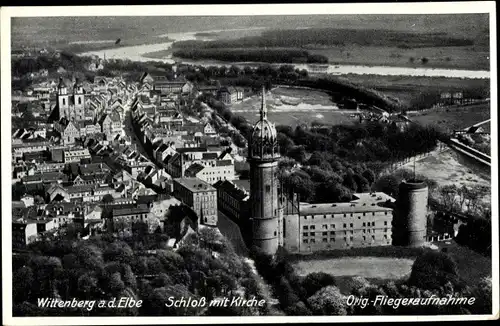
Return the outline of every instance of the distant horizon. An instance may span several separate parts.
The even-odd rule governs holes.
[[[43,42],[49,46],[62,42],[100,41],[115,38],[159,37],[164,34],[175,33],[193,32],[207,30],[226,30],[251,28],[259,27],[267,29],[290,29],[300,27],[312,28],[369,29],[404,31],[411,33],[442,33],[452,36],[477,38],[489,36],[489,14],[439,14],[435,15],[417,14],[355,14],[343,15],[322,14],[318,15],[270,15],[248,16],[244,15],[226,16],[99,16],[89,17],[85,16],[65,17],[12,17],[11,22],[11,43],[13,47],[22,46],[26,43],[38,43]]]

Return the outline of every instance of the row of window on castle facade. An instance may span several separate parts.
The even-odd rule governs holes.
[[[303,230],[315,230],[316,225],[303,225]],[[363,222],[362,225],[364,227],[368,227],[372,226],[373,227],[375,226],[375,222],[374,221],[372,222]],[[322,229],[328,229],[328,224],[323,224],[322,227]],[[334,229],[336,228],[336,224],[330,224],[330,228]],[[350,223],[348,227],[352,228],[354,227],[354,223]],[[348,228],[347,223],[343,223],[343,228]],[[388,225],[388,221],[384,221],[384,226],[386,226]]]
[[[342,213],[339,214],[323,215],[323,218],[328,218],[341,217]],[[305,215],[303,217],[306,221],[308,218],[314,219],[315,217],[319,217],[322,215]],[[364,212],[363,211],[362,216],[367,216],[366,214],[368,213]],[[354,217],[354,213],[350,213],[350,217]],[[347,213],[345,213],[344,212],[343,217],[347,217]],[[388,215],[388,212],[386,211],[385,210],[384,215]],[[377,212],[372,212],[372,216],[375,216],[375,213]],[[358,218],[361,218],[361,215],[357,215]],[[361,213],[357,213],[355,214],[359,214]]]

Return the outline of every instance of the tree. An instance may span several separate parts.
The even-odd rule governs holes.
[[[452,212],[459,210],[458,203],[458,187],[454,184],[452,185],[446,185],[439,188],[439,192],[441,196],[443,204],[446,210],[448,210]]]
[[[306,151],[304,147],[302,146],[295,146],[295,147],[289,150],[288,155],[289,156],[294,159],[298,162],[301,163],[305,163],[306,157]]]
[[[112,294],[117,294],[125,289],[125,285],[119,272],[114,272],[109,278],[108,282],[108,286]]]
[[[350,173],[346,173],[344,176],[342,184],[344,186],[350,190],[356,192],[358,188],[358,186],[354,177],[354,174]]]
[[[22,302],[27,301],[30,296],[31,286],[34,280],[33,270],[28,266],[24,266],[14,272],[13,275],[12,287],[13,295],[13,299],[14,303]]]
[[[163,287],[170,285],[174,284],[173,283],[172,279],[165,273],[160,273],[151,283],[152,286],[156,288]]]
[[[442,252],[428,251],[418,257],[413,264],[411,274],[408,283],[422,289],[436,290],[442,287],[449,282],[453,285],[459,285],[459,279],[457,266],[454,260],[448,255]]]
[[[309,297],[315,293],[322,288],[328,286],[335,286],[336,284],[334,277],[332,275],[322,272],[314,272],[307,275],[301,282],[306,292],[307,297]]]
[[[322,183],[317,187],[315,195],[315,202],[344,202],[348,201],[352,199],[352,194],[353,194],[352,190],[338,183],[333,180],[329,180]]]
[[[478,284],[469,289],[465,292],[467,297],[473,297],[476,299],[474,305],[470,308],[472,313],[477,314],[491,314],[492,300],[493,297],[492,292],[492,279],[490,275],[481,279]]]
[[[156,258],[160,261],[166,271],[175,272],[175,271],[179,271],[184,268],[184,260],[182,256],[177,253],[170,250],[157,250]]]
[[[362,174],[363,177],[367,179],[370,185],[372,185],[374,183],[375,179],[375,175],[373,171],[369,169],[366,169]]]
[[[381,177],[375,182],[374,186],[374,190],[377,191],[383,192],[393,197],[397,197],[399,192],[399,185],[401,181],[396,176],[390,175],[385,175]]]
[[[133,259],[134,253],[128,244],[122,241],[116,241],[110,244],[109,244],[104,253],[104,259],[107,261],[114,261],[121,262],[129,264],[131,263]]]
[[[280,150],[280,153],[283,155],[287,155],[289,151],[293,148],[294,148],[295,144],[294,143],[286,134],[279,132],[277,136],[277,139]]]
[[[105,205],[112,204],[110,203],[114,202],[114,197],[109,194],[107,194],[103,196],[102,201]]]
[[[98,288],[98,281],[96,277],[89,273],[85,273],[78,278],[78,291],[82,296],[84,298],[91,298],[93,293],[95,293],[97,288]]]
[[[370,190],[370,183],[366,178],[359,174],[354,174],[354,179],[356,183],[357,187],[357,192],[369,192]]]
[[[84,266],[92,270],[99,270],[103,268],[104,262],[101,250],[97,246],[90,244],[89,245],[85,244],[81,244],[76,248],[75,253],[79,262]]]
[[[307,300],[310,308],[314,315],[347,315],[346,302],[343,296],[337,287],[333,286],[328,286],[323,288],[317,292]]]
[[[312,314],[311,310],[307,308],[306,304],[302,301],[298,301],[300,302],[297,302],[291,306],[285,309],[285,313],[290,316],[311,316]]]

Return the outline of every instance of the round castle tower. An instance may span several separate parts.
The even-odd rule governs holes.
[[[248,161],[250,165],[250,200],[251,212],[250,216],[252,227],[252,244],[258,247],[267,254],[271,255],[275,254],[280,243],[281,229],[281,223],[280,218],[281,209],[279,205],[278,182],[277,174],[278,170],[278,160],[280,156],[277,139],[277,132],[274,124],[267,120],[267,110],[265,100],[265,91],[263,87],[260,114],[260,119],[255,125],[250,139],[248,151]]]
[[[396,204],[396,212],[393,224],[394,228],[393,245],[417,247],[423,245],[426,240],[427,224],[428,186],[424,182],[417,180],[408,180],[401,183],[399,187],[399,195]]]

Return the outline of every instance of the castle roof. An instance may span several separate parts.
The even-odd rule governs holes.
[[[301,204],[300,209],[300,215],[315,215],[347,213],[356,213],[379,212],[391,212],[393,209],[389,208],[376,205],[375,203],[369,204],[363,203],[365,204],[354,203],[348,202],[350,203],[339,203],[317,204]]]

